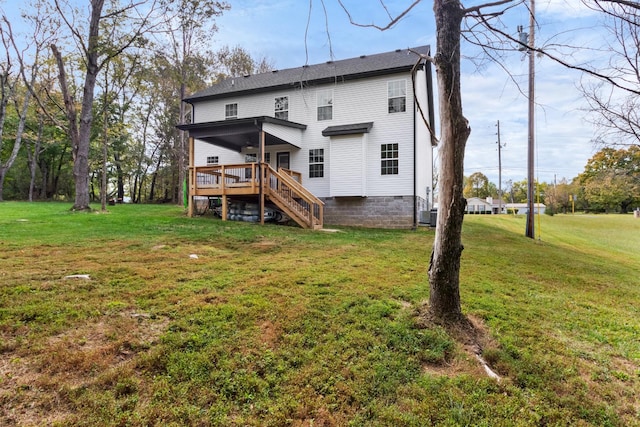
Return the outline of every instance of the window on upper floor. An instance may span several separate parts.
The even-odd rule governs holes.
[[[275,97],[274,113],[274,117],[279,119],[288,120],[289,104],[288,96],[281,97]]]
[[[237,103],[234,103],[230,104],[226,104],[225,107],[225,119],[234,119],[238,118],[238,105]]]
[[[309,149],[309,178],[316,178],[324,176],[324,149]]]
[[[381,144],[381,175],[398,175],[398,160],[399,156],[398,145],[397,143],[393,143],[389,144]]]
[[[211,165],[218,164],[219,162],[219,157],[217,156],[207,156],[206,163],[207,161],[207,165]]]
[[[406,80],[397,80],[393,81],[388,81],[388,113],[406,112]]]
[[[319,90],[317,93],[317,121],[328,120],[332,120],[333,94],[333,89],[328,89],[326,90]]]

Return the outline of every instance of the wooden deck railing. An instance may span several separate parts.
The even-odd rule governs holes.
[[[278,168],[278,172],[285,173],[295,179],[298,183],[302,184],[302,174],[299,172],[288,169],[282,168]]]
[[[243,164],[216,165],[208,166],[202,166],[193,168],[196,186],[192,189],[195,196],[212,196],[229,195],[258,194],[259,190],[258,177],[258,167],[257,163],[247,163]]]
[[[268,196],[276,205],[299,224],[304,227],[314,229],[322,228],[323,222],[323,211],[324,203],[309,191],[291,175],[283,170],[276,171],[268,165],[266,165],[265,172],[265,183]]]
[[[306,189],[301,183],[302,177],[301,173],[285,169],[276,170],[264,163],[263,172],[263,194],[301,226],[305,228],[317,229],[322,228],[323,220],[323,202]],[[192,179],[191,180],[190,195],[197,196],[215,196],[256,195],[260,193],[259,177],[258,172],[260,168],[258,163],[201,166],[191,168]]]

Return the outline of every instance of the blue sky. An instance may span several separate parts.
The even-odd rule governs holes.
[[[232,7],[217,20],[219,32],[212,36],[209,48],[215,50],[225,45],[240,45],[256,58],[267,57],[275,67],[281,69],[322,62],[428,44],[435,48],[435,25],[431,1],[423,0],[392,29],[382,32],[373,28],[363,28],[352,25],[337,0],[304,0],[228,0]],[[506,145],[502,152],[502,182],[525,180],[527,173],[527,100],[523,93],[527,86],[528,62],[524,54],[516,52],[506,57],[503,65],[510,71],[511,77],[498,64],[487,62],[478,67],[472,60],[463,60],[462,88],[464,113],[469,120],[472,131],[466,150],[465,175],[481,171],[494,183],[498,184],[497,121],[501,124],[501,142]],[[585,119],[584,102],[576,88],[581,75],[567,70],[545,58],[536,58],[536,175],[540,181],[551,182],[564,178],[571,179],[582,171],[587,161],[596,151],[591,142],[595,131]],[[537,0],[537,45],[562,44],[597,47],[604,39],[604,29],[597,25],[596,17],[577,0]],[[356,22],[385,26],[389,18],[380,0],[342,0]],[[518,25],[528,26],[528,11],[521,4],[502,19],[511,34],[516,34]],[[414,0],[383,0],[390,14],[396,16],[412,4]],[[570,61],[589,62],[595,56],[593,51],[583,50],[562,57]],[[0,5],[10,17],[22,3],[12,0],[0,0]],[[472,57],[478,50],[466,43],[462,48],[463,56]],[[487,0],[468,0],[463,3],[467,6],[483,3]],[[81,5],[84,0],[71,0]]]
[[[435,25],[431,1],[424,0],[393,28],[384,32],[371,28],[360,28],[350,24],[348,18],[336,0],[324,0],[328,21],[320,0],[233,0],[231,10],[218,20],[219,33],[214,36],[214,43],[244,46],[255,57],[267,56],[279,69],[327,61],[332,58],[341,59],[427,44],[435,48]],[[493,183],[498,183],[497,122],[500,119],[501,141],[507,146],[502,150],[503,186],[507,180],[520,181],[527,178],[527,100],[504,70],[494,64],[488,63],[479,68],[471,60],[464,60],[462,81],[464,111],[472,128],[465,159],[465,175],[478,171],[487,175]],[[536,58],[536,175],[540,181],[551,182],[564,178],[571,179],[582,171],[587,161],[595,152],[591,142],[595,130],[585,121],[584,104],[576,87],[580,74],[566,70],[547,59]],[[568,43],[581,46],[592,46],[602,40],[601,27],[592,28],[596,18],[576,0],[536,0],[538,25],[537,38],[543,43]],[[344,0],[355,21],[386,25],[386,12],[377,0]],[[523,54],[515,53],[506,58],[506,65],[525,93],[527,89],[528,61]],[[511,33],[516,34],[518,25],[529,26],[527,10],[521,5],[505,19]],[[393,16],[405,10],[412,0],[388,0],[384,2]],[[476,49],[464,44],[463,55],[473,55]],[[587,52],[564,59],[586,60],[579,57]],[[486,3],[482,1],[467,1],[464,5]],[[311,3],[311,16],[308,31],[306,27]],[[328,26],[331,42],[331,50],[327,34]]]

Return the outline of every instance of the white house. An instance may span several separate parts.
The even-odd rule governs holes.
[[[492,214],[494,213],[493,209],[493,205],[491,200],[487,200],[476,197],[472,197],[467,199],[467,204],[465,209],[465,213],[470,214]]]
[[[323,223],[372,227],[399,228],[417,226],[419,213],[434,204],[426,198],[432,196],[434,138],[428,129],[434,121],[431,67],[424,57],[430,53],[428,45],[414,48],[251,75],[226,79],[185,99],[192,107],[192,124],[177,126],[189,132],[190,148],[189,201],[191,206],[198,197],[215,196],[223,199],[223,220],[229,215],[226,209],[229,200],[240,198],[281,210],[304,227],[319,228]]]
[[[519,215],[527,215],[529,207],[527,203],[507,203],[506,206],[508,212],[512,212]],[[544,214],[547,206],[542,203],[533,203],[534,214]]]

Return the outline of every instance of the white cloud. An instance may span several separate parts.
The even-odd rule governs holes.
[[[567,18],[572,20],[578,18],[594,17],[598,14],[579,0],[538,0],[536,3],[536,14],[553,17],[557,19],[563,19]]]

